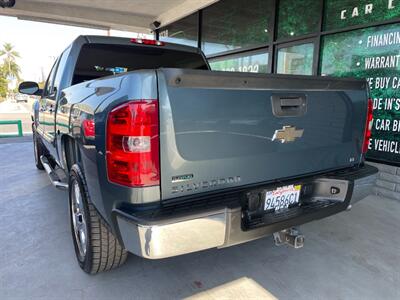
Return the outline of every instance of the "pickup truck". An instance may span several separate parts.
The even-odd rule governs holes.
[[[274,234],[276,243],[301,247],[304,239],[296,226],[344,211],[371,192],[378,170],[364,163],[364,155],[367,150],[372,122],[372,107],[366,82],[361,80],[306,76],[295,76],[212,71],[200,49],[153,40],[92,36],[79,36],[56,60],[42,91],[35,82],[23,82],[19,87],[19,92],[42,97],[34,106],[32,129],[35,161],[38,169],[45,169],[54,187],[68,190],[71,229],[77,260],[84,271],[92,274],[111,269],[124,263],[128,252],[149,259],[160,259],[212,248],[223,248]]]

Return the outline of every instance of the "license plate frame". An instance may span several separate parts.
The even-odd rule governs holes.
[[[276,188],[272,190],[266,190],[263,197],[264,201],[264,212],[275,212],[280,211],[287,208],[299,205],[300,201],[301,187],[303,186],[300,184],[290,184],[292,185],[281,186]]]

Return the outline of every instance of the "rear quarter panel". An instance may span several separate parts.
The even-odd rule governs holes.
[[[78,84],[64,90],[59,111],[58,128],[62,135],[67,135],[75,139],[79,148],[81,166],[85,175],[91,200],[95,205],[97,209],[106,220],[110,221],[111,210],[122,202],[137,203],[142,203],[146,201],[160,201],[160,191],[159,186],[142,189],[129,188],[108,182],[105,158],[106,152],[106,125],[108,113],[114,108],[127,101],[137,99],[157,99],[157,83],[155,71],[135,71],[127,73],[86,82]],[[89,139],[85,138],[81,127],[82,121],[87,118],[95,118],[95,139]]]

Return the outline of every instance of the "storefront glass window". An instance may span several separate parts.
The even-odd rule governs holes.
[[[202,50],[208,55],[246,47],[250,47],[264,45],[270,41],[271,32],[270,23],[273,12],[273,0],[253,0],[249,1],[235,0],[222,0],[203,10],[202,33]]]
[[[400,4],[398,0],[370,0],[366,1],[354,0],[326,0],[325,3],[324,30],[334,30],[356,25],[360,25],[373,23],[392,19],[396,18],[400,18]]]
[[[291,0],[279,0],[278,27],[278,39],[282,39],[294,37],[316,32],[319,30],[318,24],[319,26],[320,18],[322,1],[310,0],[295,1]]]
[[[313,63],[314,47],[314,43],[308,43],[278,49],[277,73],[283,74],[306,75],[312,75],[313,71]]]
[[[261,53],[259,52],[247,53],[238,55],[223,57],[225,58],[213,60],[209,62],[212,70],[222,71],[243,72],[267,73],[268,63],[268,54],[264,49]]]
[[[363,78],[367,80],[374,105],[374,116],[372,136],[367,157],[371,159],[381,160],[387,162],[400,162],[400,56],[399,52],[400,44],[400,24],[370,28],[327,36],[322,40],[321,74],[334,76]]]
[[[159,40],[174,43],[187,45],[197,47],[198,45],[198,15],[199,14],[195,13],[161,29],[160,30],[160,35]]]

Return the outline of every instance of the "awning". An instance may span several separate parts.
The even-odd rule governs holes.
[[[129,31],[144,33],[150,33],[153,28],[152,24],[157,21],[163,26],[190,14],[198,10],[218,1],[219,0],[117,0],[115,1],[107,0],[16,0],[15,6],[11,8],[0,8],[0,15],[13,16],[20,19],[78,26],[88,27],[107,30],[111,29]]]

